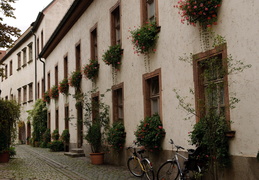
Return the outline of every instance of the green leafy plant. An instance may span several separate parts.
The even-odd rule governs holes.
[[[151,152],[156,151],[161,149],[161,142],[163,138],[165,135],[165,131],[163,127],[161,122],[160,117],[158,114],[154,114],[154,115],[150,117],[146,117],[145,119],[141,121],[139,126],[137,127],[137,131],[135,131],[136,141],[137,144],[143,146]]]
[[[158,38],[158,33],[160,29],[157,25],[156,22],[147,22],[145,25],[137,29],[130,31],[133,45],[134,45],[134,53],[147,54],[151,52],[155,52],[157,50],[153,48],[156,46],[156,41]]]
[[[46,130],[43,135],[43,139],[40,145],[41,148],[47,148],[48,146],[48,144],[51,140],[51,136],[50,129],[46,129]]]
[[[57,99],[59,97],[59,93],[58,86],[54,85],[54,87],[53,85],[50,91],[50,97],[53,99]]]
[[[115,46],[110,46],[108,50],[103,54],[102,58],[104,62],[108,65],[113,65],[111,66],[118,70],[119,70],[119,67],[121,63],[121,59],[123,54],[123,50],[120,45],[113,45]]]
[[[69,143],[70,139],[70,134],[68,129],[67,129],[63,130],[63,131],[61,135],[61,140],[65,143]]]
[[[59,81],[59,85],[58,88],[59,92],[65,95],[67,95],[69,90],[69,85],[68,80],[69,79],[65,78],[60,82]]]
[[[99,69],[99,64],[97,60],[88,60],[91,62],[83,67],[83,72],[86,78],[92,80],[92,82],[97,75],[98,75]]]
[[[62,141],[60,140],[53,140],[53,141],[48,143],[48,147],[49,147],[51,151],[56,152],[60,151],[64,151],[64,146]]]
[[[11,146],[9,149],[9,155],[11,158],[15,156],[16,155],[16,151],[14,146]]]
[[[27,110],[28,116],[28,120],[31,121],[32,119],[32,123],[33,129],[32,136],[31,145],[35,145],[35,142],[39,142],[38,143],[43,141],[43,135],[45,132],[47,128],[47,111],[46,104],[43,100],[39,99],[38,99],[33,106],[33,109],[28,111]]]
[[[50,93],[51,92],[48,91],[44,92],[43,97],[43,101],[49,103],[50,101]]]
[[[59,136],[59,131],[60,130],[57,129],[53,130],[53,131],[51,135],[51,138],[54,140],[59,140],[60,134]]]
[[[124,124],[121,122],[114,122],[112,126],[108,131],[107,136],[107,141],[110,146],[111,144],[112,149],[118,152],[122,150],[123,147],[125,142],[126,134]]]
[[[186,20],[188,25],[189,24],[195,26],[198,21],[202,27],[211,27],[212,25],[216,25],[217,23],[218,13],[217,15],[218,10],[221,5],[221,0],[198,0],[200,1],[194,0],[179,0],[177,5],[174,5],[174,7],[179,9],[179,13],[181,16],[181,21],[183,24]]]
[[[105,104],[102,100],[104,96],[104,93],[99,96],[97,101],[93,100],[94,99],[90,96],[94,93],[96,93],[96,90],[92,90],[85,94],[82,100],[82,104],[85,111],[84,119],[83,121],[87,128],[87,132],[85,138],[91,146],[91,149],[93,153],[97,153],[101,152],[104,148],[103,143],[106,139],[105,134],[106,134],[109,127],[109,106]]]
[[[82,75],[80,71],[73,71],[70,76],[69,81],[69,85],[73,87],[78,88],[80,87],[81,79],[82,79]]]

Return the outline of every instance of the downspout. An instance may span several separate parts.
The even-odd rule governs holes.
[[[43,82],[44,80],[43,87],[43,92],[45,92],[45,83],[46,85],[45,78],[45,63],[41,58],[40,56],[39,59],[43,64]]]
[[[32,35],[33,33],[34,39],[34,52],[35,58],[34,56],[35,60],[35,101],[37,98],[37,55],[36,54],[37,52],[36,49],[37,51],[36,46],[37,41],[36,43],[36,37],[35,33],[31,30]]]

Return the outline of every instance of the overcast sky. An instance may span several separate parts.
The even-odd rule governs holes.
[[[18,28],[21,29],[22,33],[31,25],[31,23],[35,21],[37,17],[39,12],[43,10],[52,0],[16,0],[16,3],[12,3],[12,6],[16,9],[14,12],[15,17],[16,15],[16,19],[4,17],[4,22],[7,23],[7,24]]]

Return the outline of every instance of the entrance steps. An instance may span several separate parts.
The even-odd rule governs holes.
[[[69,151],[71,152],[65,152],[64,155],[72,157],[84,157],[85,155],[83,149],[79,148],[74,148]]]

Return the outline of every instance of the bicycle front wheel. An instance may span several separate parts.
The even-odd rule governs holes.
[[[168,161],[166,162],[160,166],[160,167],[157,174],[157,179],[160,180],[176,180],[178,178],[179,174],[179,170],[176,162],[174,161]]]
[[[129,170],[131,173],[132,174],[137,177],[139,177],[143,176],[144,172],[143,172],[141,167],[138,161],[139,160],[133,157],[130,157],[127,162],[127,166]]]
[[[144,159],[142,162],[142,164],[144,167],[145,171],[145,175],[148,180],[154,180],[155,178],[153,169],[151,165],[148,160]]]

